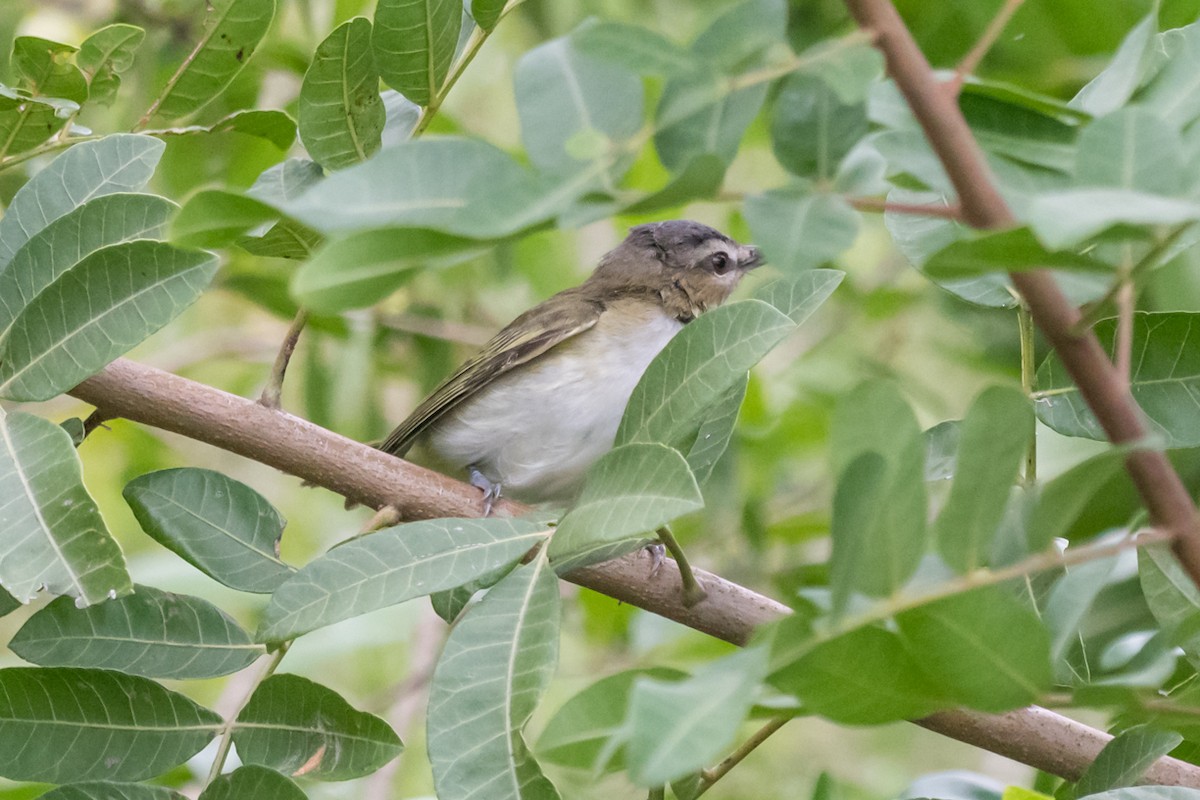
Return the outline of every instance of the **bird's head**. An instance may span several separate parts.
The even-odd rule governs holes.
[[[624,241],[601,259],[592,279],[614,287],[643,287],[658,292],[670,312],[685,321],[710,308],[719,305],[727,299],[747,272],[763,262],[760,251],[754,246],[740,244],[711,227],[688,220],[672,220],[633,227]]]

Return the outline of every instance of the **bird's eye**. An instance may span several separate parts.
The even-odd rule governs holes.
[[[728,271],[730,265],[730,261],[728,257],[725,253],[719,252],[712,256],[711,261],[713,270],[718,274],[723,274]]]

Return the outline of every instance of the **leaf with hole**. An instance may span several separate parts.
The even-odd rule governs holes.
[[[180,468],[147,473],[126,484],[123,495],[143,529],[154,539],[209,576],[229,587],[249,592],[271,593],[295,571],[279,559],[278,548],[285,522],[277,510],[264,498],[250,487],[218,472],[195,468]]]
[[[0,510],[0,584],[18,600],[28,602],[43,588],[54,594],[69,594],[81,607],[129,592],[133,589],[120,548],[108,531],[97,506],[83,484],[79,458],[67,432],[48,420],[24,413],[5,414],[0,409],[0,496],[6,499]]]
[[[135,53],[145,37],[145,31],[137,26],[117,23],[99,29],[83,41],[76,56],[76,63],[87,79],[89,86],[89,102],[107,105],[112,103],[121,84],[121,74],[132,66]]]
[[[233,730],[233,740],[243,763],[268,767],[287,775],[301,775],[320,780],[346,780],[370,774],[400,754],[403,748],[401,741],[382,718],[355,709],[334,691],[297,675],[275,674],[261,683],[238,715]]]

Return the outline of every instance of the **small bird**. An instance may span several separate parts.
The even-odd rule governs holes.
[[[569,502],[578,493],[589,466],[613,447],[615,436],[630,395],[650,362],[687,322],[727,299],[744,275],[763,261],[757,248],[739,244],[711,227],[692,221],[676,220],[635,226],[621,244],[603,256],[593,274],[582,284],[559,293],[520,315],[432,392],[379,446],[383,451],[403,457],[418,439],[447,468],[466,471],[472,484],[483,491],[485,517],[502,493],[530,503]]]

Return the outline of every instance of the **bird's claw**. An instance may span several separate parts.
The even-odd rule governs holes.
[[[472,466],[469,470],[469,482],[483,492],[483,517],[489,517],[495,503],[500,499],[502,487],[500,483],[493,483],[476,468]]]
[[[643,549],[651,559],[650,579],[656,577],[662,566],[665,560],[666,549],[663,543],[659,542],[646,545]]]

